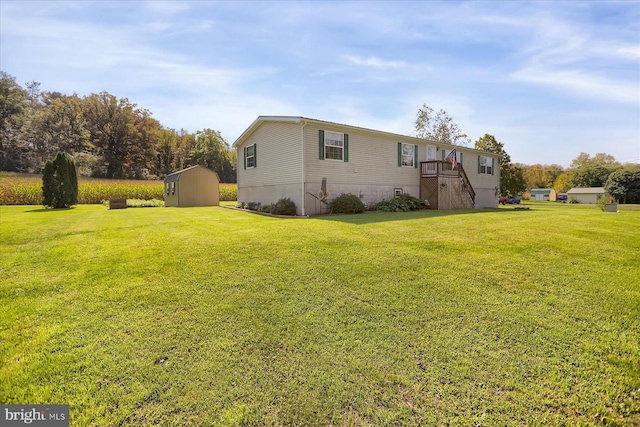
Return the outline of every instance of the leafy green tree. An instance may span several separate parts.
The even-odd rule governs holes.
[[[465,146],[469,144],[470,140],[467,134],[463,133],[459,125],[453,122],[453,120],[445,110],[440,110],[436,112],[425,104],[418,110],[414,126],[416,138],[430,139],[436,142],[457,145],[461,145]]]
[[[105,91],[98,94],[93,94],[85,99],[85,115],[90,133],[90,139],[96,153],[103,159],[101,168],[96,171],[96,175],[111,178],[143,178],[148,171],[151,163],[155,160],[155,145],[157,138],[157,130],[161,127],[147,110],[140,109],[125,98],[118,99]]]
[[[510,165],[502,171],[501,169],[500,183],[501,191],[504,195],[516,195],[524,193],[526,190],[526,181],[525,181],[522,168],[516,165]]]
[[[627,169],[621,169],[613,172],[609,175],[604,187],[606,193],[610,195],[616,200],[620,200],[624,203],[640,203],[640,170],[635,171]]]
[[[71,159],[65,153],[58,153],[56,157],[53,161],[49,160],[45,165],[43,175],[43,205],[54,208],[59,208],[68,207],[77,204],[78,194],[78,183],[75,165]]]
[[[201,165],[217,172],[221,182],[235,182],[235,167],[232,163],[229,155],[230,149],[229,145],[225,139],[221,136],[220,132],[208,128],[195,133],[195,144],[191,152],[191,163]]]
[[[26,170],[28,159],[28,147],[22,135],[23,125],[27,116],[28,108],[28,93],[16,82],[14,77],[4,72],[0,71],[0,169],[11,171],[21,171]]]
[[[515,195],[524,192],[526,185],[523,174],[522,168],[512,164],[510,157],[504,148],[504,144],[497,141],[494,135],[486,134],[475,142],[476,149],[494,153],[499,155],[500,173],[500,185],[501,193],[505,195]]]
[[[526,188],[529,190],[533,188],[552,188],[555,182],[565,171],[561,165],[553,164],[548,165],[538,164],[532,165],[520,165],[523,170],[523,175],[526,182]]]
[[[163,128],[158,131],[158,138],[156,146],[156,157],[155,172],[160,176],[165,176],[181,168],[174,169],[175,162],[177,155],[179,141],[179,137],[174,129],[165,129]]]
[[[573,170],[568,170],[561,173],[556,179],[553,184],[553,189],[558,193],[564,193],[568,191],[571,187],[572,176]]]
[[[577,169],[573,175],[572,180],[572,186],[580,188],[587,187],[603,187],[609,176],[615,169],[610,167],[597,165]]]
[[[573,174],[571,183],[573,187],[603,187],[605,184],[609,175],[614,171],[623,167],[620,163],[615,160],[614,156],[604,153],[597,153],[593,158],[587,153],[581,152],[572,162],[571,167],[575,169]]]
[[[39,137],[44,143],[45,149],[43,155],[47,157],[56,152],[63,152],[71,155],[82,152],[89,152],[92,147],[90,143],[90,133],[88,129],[88,124],[84,115],[84,102],[75,94],[68,96],[63,95],[57,96],[44,93],[47,101],[35,116],[34,121]]]
[[[176,153],[173,164],[173,170],[180,170],[191,165],[190,160],[191,154],[195,147],[196,140],[194,134],[190,133],[185,129],[181,129],[178,134],[179,138],[176,150]]]
[[[577,169],[581,169],[594,166],[604,166],[609,167],[613,169],[622,165],[615,160],[614,156],[604,153],[597,153],[593,158],[587,153],[581,152],[576,158],[572,160],[571,167]]]

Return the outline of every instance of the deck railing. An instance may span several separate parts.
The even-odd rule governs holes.
[[[430,161],[421,162],[421,177],[456,176],[460,178],[464,188],[466,185],[466,189],[471,197],[473,203],[475,203],[475,192],[462,165],[458,162],[454,168],[451,162],[434,160]]]

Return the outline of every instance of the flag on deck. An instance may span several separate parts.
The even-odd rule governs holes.
[[[457,156],[456,149],[453,149],[449,154],[446,159],[446,160],[452,164],[452,169],[456,169],[455,168],[457,164]]]

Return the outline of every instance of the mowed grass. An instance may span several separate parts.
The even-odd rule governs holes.
[[[71,407],[71,425],[318,426],[452,425],[461,426],[632,426],[640,423],[640,210],[605,214],[592,206],[532,206],[528,212],[508,209],[445,212],[379,213],[307,219],[277,219],[224,208],[169,208],[108,210],[101,206],[79,206],[65,211],[2,205],[0,228],[0,403],[67,403]]]

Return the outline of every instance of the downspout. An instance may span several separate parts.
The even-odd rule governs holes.
[[[307,124],[306,120],[302,122],[301,131],[301,157],[302,161],[301,174],[301,193],[302,199],[301,212],[302,216],[306,216],[305,201],[305,170],[304,166],[305,164],[304,151],[305,147],[304,142],[304,129]]]
[[[240,185],[240,173],[239,150],[239,146],[235,146],[236,156],[236,189],[238,189]],[[236,200],[236,208],[239,204],[241,200]],[[237,195],[235,199],[239,199]]]

